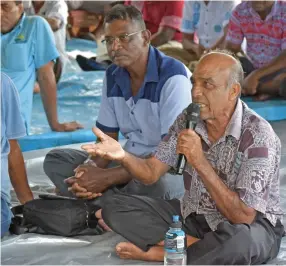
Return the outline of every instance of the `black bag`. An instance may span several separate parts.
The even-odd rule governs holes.
[[[40,195],[42,198],[32,200],[23,205],[16,206],[11,209],[14,215],[10,228],[10,232],[18,235],[25,233],[33,233],[48,234],[64,236],[89,235],[100,234],[104,231],[97,225],[97,220],[94,213],[100,208],[92,204],[92,201],[86,200],[81,200],[51,195]]]

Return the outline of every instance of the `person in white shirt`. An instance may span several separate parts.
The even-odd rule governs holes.
[[[56,46],[60,55],[60,62],[63,68],[64,68],[68,60],[68,58],[65,52],[66,48],[66,28],[68,16],[68,8],[66,2],[63,0],[58,0],[54,1],[32,1],[30,5],[25,7],[26,15],[38,15],[44,17],[47,21],[51,27],[53,31],[56,43]],[[61,74],[61,69],[57,69],[55,72],[58,80]]]
[[[239,4],[240,0],[233,0],[229,1],[184,1],[183,18],[181,30],[183,34],[182,45],[183,43],[183,49],[175,49],[170,53],[168,50],[168,55],[178,59],[188,66],[190,66],[190,63],[199,59],[204,52],[209,50],[213,50],[217,48],[223,48],[228,26],[228,23],[233,9]]]

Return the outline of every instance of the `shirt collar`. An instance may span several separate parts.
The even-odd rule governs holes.
[[[279,12],[279,5],[277,0],[275,0],[272,7],[271,11],[267,16],[265,20],[266,21],[270,19],[274,16]],[[248,3],[252,16],[259,18],[261,21],[261,18],[257,12],[252,8],[251,2],[248,2]]]
[[[227,127],[225,132],[225,136],[232,136],[238,140],[240,139],[241,135],[242,124],[243,112],[243,108],[242,103],[240,99],[238,99],[236,107],[231,119]]]
[[[155,48],[154,49],[151,45],[149,48],[148,63],[147,68],[147,72],[145,76],[145,82],[157,82],[159,81],[158,68],[156,53]]]
[[[149,82],[159,82],[158,66],[157,62],[156,49],[151,46],[149,47],[147,68],[144,80],[142,87],[144,88],[146,83]],[[130,78],[128,71],[124,68],[118,66],[115,69],[112,73],[112,74],[115,78],[116,83],[120,88],[125,98],[125,99],[129,99],[131,97]]]
[[[227,136],[232,136],[237,140],[239,140],[241,136],[242,124],[243,113],[243,109],[242,100],[238,99],[235,110],[227,127],[224,135],[221,139],[226,137]],[[203,139],[208,145],[210,144],[208,140],[208,136],[206,126],[204,121],[200,120],[197,125],[195,129],[195,130]]]
[[[18,23],[15,28],[17,27],[22,28],[24,21],[26,17],[26,15],[27,14],[23,13],[21,18],[19,22]]]

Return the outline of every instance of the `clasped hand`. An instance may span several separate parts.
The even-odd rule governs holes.
[[[90,165],[82,165],[78,166],[75,170],[75,176],[69,178],[64,181],[70,186],[68,191],[74,192],[75,196],[81,198],[92,199],[102,195],[101,193],[105,191],[109,187],[108,180],[106,174],[106,170],[101,168]]]

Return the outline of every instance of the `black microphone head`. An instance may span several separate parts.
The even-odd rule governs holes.
[[[191,103],[187,108],[187,120],[190,121],[198,122],[198,121],[200,117],[200,105],[196,103]]]

